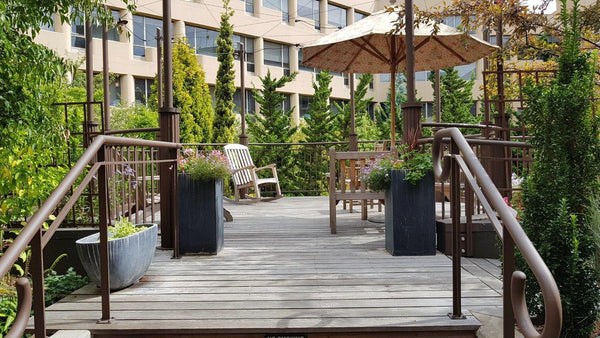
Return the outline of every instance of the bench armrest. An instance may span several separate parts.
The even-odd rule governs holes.
[[[265,166],[253,169],[256,171],[254,172],[256,172],[267,169],[271,169],[271,170],[275,169],[276,165],[277,164],[270,164]]]
[[[245,170],[256,170],[255,167],[256,169],[255,165],[249,165],[247,166],[235,169],[232,169],[231,172],[232,175],[238,172]]]

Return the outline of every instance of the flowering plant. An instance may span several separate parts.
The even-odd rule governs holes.
[[[182,173],[189,173],[194,180],[207,181],[214,179],[226,179],[229,175],[229,167],[227,157],[219,151],[215,150],[208,152],[198,152],[193,149],[189,148],[182,151],[178,159],[178,171]]]
[[[404,179],[414,185],[425,176],[427,172],[431,171],[433,167],[431,154],[427,153],[422,153],[415,150],[410,151],[403,151],[398,159],[391,156],[383,157],[372,161],[361,170],[360,176],[361,180],[365,182],[370,189],[376,191],[384,190],[389,188],[391,183],[391,170],[407,169],[407,173]]]

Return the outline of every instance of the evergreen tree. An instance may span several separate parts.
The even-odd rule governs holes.
[[[590,337],[599,313],[600,293],[598,271],[594,270],[594,259],[599,253],[598,243],[594,238],[594,228],[598,228],[598,197],[600,193],[598,182],[599,165],[598,122],[592,111],[592,99],[594,95],[594,65],[589,60],[589,54],[580,52],[580,29],[578,23],[578,0],[573,1],[573,9],[570,15],[567,9],[567,0],[562,0],[562,16],[565,35],[562,53],[559,58],[559,69],[556,77],[550,85],[531,85],[526,88],[528,107],[523,113],[533,135],[532,143],[534,147],[536,161],[530,174],[525,181],[523,192],[523,227],[552,273],[560,290],[563,312],[563,323],[561,337]],[[527,275],[527,298],[529,310],[533,316],[543,317],[544,306],[539,285],[521,257],[518,265]]]
[[[335,140],[334,131],[334,126],[332,123],[334,117],[331,113],[331,106],[329,102],[329,98],[332,90],[330,84],[333,76],[327,71],[321,71],[317,77],[317,83],[313,82],[313,88],[315,91],[312,101],[310,102],[308,112],[309,116],[305,118],[307,126],[301,130],[306,136],[306,142],[327,142]]]
[[[372,98],[365,98],[369,88],[369,86],[373,79],[372,74],[362,74],[354,94],[355,106],[355,130],[359,129],[362,120],[363,122],[362,115],[368,115],[368,103],[371,102]],[[351,117],[351,103],[343,104],[334,103],[334,104],[339,112],[336,116],[334,121],[335,123],[335,129],[338,140],[349,140]],[[354,76],[354,73],[349,75]]]
[[[229,0],[224,0],[223,6],[225,11],[221,14],[221,22],[219,32],[217,39],[217,58],[219,62],[215,87],[215,96],[216,100],[213,130],[213,142],[218,143],[232,143],[234,139],[234,128],[235,116],[233,110],[234,105],[233,98],[235,91],[234,78],[235,80],[235,73],[233,67],[233,56],[234,50],[232,38],[233,32],[233,28],[229,21],[230,17],[234,14],[229,5]]]
[[[212,99],[205,78],[205,73],[198,62],[193,50],[184,38],[178,40],[173,46],[173,96],[174,106],[179,109],[180,115],[180,139],[182,143],[194,143],[211,142],[213,130],[213,116]],[[157,102],[157,90],[156,85],[152,85],[152,94],[149,100],[152,106],[156,106]]]
[[[283,75],[280,79],[272,78],[269,70],[266,76],[260,78],[262,85],[262,90],[256,89],[253,90],[253,96],[255,100],[260,106],[260,113],[253,116],[247,116],[248,129],[252,137],[254,142],[263,143],[287,143],[295,132],[297,131],[297,127],[292,126],[290,122],[293,107],[287,111],[283,111],[283,103],[285,100],[285,96],[277,91],[287,83],[293,81],[297,73],[293,73],[288,76]]]
[[[391,134],[391,126],[390,122],[391,110],[391,85],[388,92],[386,101],[377,109],[376,108],[374,119],[379,132],[377,139],[389,139]],[[395,92],[396,114],[396,135],[400,140],[402,137],[403,124],[401,107],[403,102],[406,102],[407,98],[406,76],[402,73],[396,73],[395,84],[396,94]]]
[[[472,94],[472,90],[474,83],[474,79],[466,80],[462,79],[455,68],[448,68],[443,70],[445,74],[440,76],[441,117],[441,122],[452,123],[464,123],[475,124],[479,122],[477,118],[471,114],[470,110],[473,103]],[[429,79],[435,89],[435,73],[431,72]],[[436,110],[435,103],[434,110]],[[469,130],[474,131],[474,129]]]

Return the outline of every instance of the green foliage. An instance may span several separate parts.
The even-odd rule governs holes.
[[[373,74],[362,74],[354,94],[355,106],[355,132],[361,127],[361,123],[364,121],[363,116],[368,116],[368,103],[372,101],[372,98],[365,98],[368,91],[370,83],[373,81]],[[334,103],[334,104],[339,112],[334,119],[335,129],[338,140],[348,140],[350,135],[351,113],[351,103],[343,104]],[[350,76],[354,76],[354,74],[350,74]]]
[[[363,169],[360,174],[361,180],[363,180],[371,190],[378,191],[388,189],[391,183],[391,170],[407,170],[404,180],[409,182],[414,185],[424,177],[429,172],[433,169],[432,158],[430,152],[420,152],[416,150],[409,150],[405,146],[401,150],[400,157],[397,159],[391,156],[387,156],[370,162],[368,166]]]
[[[180,139],[182,143],[206,143],[211,142],[213,133],[213,114],[212,101],[205,78],[205,73],[199,64],[193,50],[187,43],[185,39],[179,39],[173,46],[173,92],[174,106],[180,110]],[[153,87],[153,101],[156,102],[156,94]]]
[[[8,332],[10,328],[16,317],[17,311],[18,301],[17,296],[15,291],[13,293],[0,296],[0,337],[4,337]]]
[[[332,122],[334,117],[331,113],[331,107],[329,103],[329,98],[332,90],[330,87],[331,81],[333,77],[328,71],[321,71],[317,76],[317,83],[313,82],[313,88],[315,92],[312,100],[309,105],[308,112],[309,116],[305,118],[307,124],[306,128],[301,129],[306,136],[306,142],[326,142],[335,141]]]
[[[276,91],[295,79],[297,73],[293,73],[288,76],[285,75],[278,79],[271,77],[270,70],[265,77],[260,77],[262,85],[262,89],[253,89],[253,95],[254,99],[260,106],[260,110],[258,114],[252,116],[248,115],[246,119],[248,124],[248,131],[252,135],[254,142],[263,143],[288,143],[298,128],[291,125],[291,116],[293,111],[293,107],[286,111],[282,109],[285,96]]]
[[[598,174],[600,170],[600,151],[598,141],[598,122],[591,109],[594,81],[593,63],[589,61],[589,55],[579,51],[578,1],[574,1],[572,14],[568,14],[566,0],[562,0],[562,18],[566,33],[557,77],[550,85],[529,85],[525,91],[528,98],[528,106],[522,115],[532,134],[536,161],[530,174],[524,184],[523,197],[523,227],[553,274],[560,290],[563,309],[563,324],[562,337],[589,337],[598,315],[600,299],[599,276],[593,265],[599,250],[591,223],[598,212],[598,204],[590,203],[599,195]],[[533,316],[543,317],[544,309],[540,289],[524,261],[520,259],[519,265],[528,275],[527,297],[529,309]]]
[[[178,160],[178,169],[180,172],[190,174],[193,180],[208,181],[215,179],[224,179],[228,178],[230,174],[227,157],[219,151],[215,150],[208,152],[197,152],[189,147],[183,151]]]
[[[46,276],[44,281],[45,285],[44,287],[45,291],[45,306],[49,306],[80,288],[88,284],[89,280],[87,276],[82,276],[77,274],[71,266],[64,275],[57,274],[56,271],[52,271]]]
[[[119,220],[114,223],[114,226],[108,226],[108,230],[111,235],[109,240],[112,240],[126,237],[141,231],[148,227],[142,226],[136,226],[131,222],[130,222],[128,218],[124,218],[121,216]]]
[[[445,74],[440,76],[441,117],[441,122],[450,123],[462,123],[475,124],[479,122],[477,118],[471,114],[470,110],[473,103],[472,94],[472,90],[474,83],[474,77],[467,81],[461,78],[455,68],[448,68],[443,70]],[[464,134],[471,134],[479,132],[475,129],[470,129],[464,128],[460,131]],[[431,73],[429,79],[432,83],[433,88],[435,88],[435,73]],[[435,105],[433,110],[436,110]]]
[[[135,106],[115,107],[111,108],[111,119],[110,126],[112,130],[117,130],[134,129],[158,127],[158,112],[140,104],[133,105]],[[129,137],[148,139],[155,139],[157,133],[142,133],[138,134],[128,134]]]
[[[375,110],[375,115],[374,117],[379,134],[376,139],[389,139],[391,134],[391,126],[390,122],[391,118],[391,86],[389,87],[386,102],[382,103],[379,108]],[[401,109],[403,102],[406,102],[407,98],[406,79],[405,75],[401,73],[396,73],[395,84],[396,122],[395,120],[396,132],[396,138],[402,139],[403,122]]]
[[[219,65],[215,87],[215,96],[216,102],[214,124],[213,142],[218,143],[232,143],[234,139],[234,126],[235,116],[233,112],[234,103],[233,98],[235,91],[235,87],[234,83],[235,75],[233,64],[234,57],[233,56],[234,50],[232,38],[233,32],[233,28],[229,21],[230,17],[234,14],[229,5],[229,0],[224,0],[223,5],[224,11],[221,15],[221,22],[218,36],[216,41],[217,45],[216,51]]]

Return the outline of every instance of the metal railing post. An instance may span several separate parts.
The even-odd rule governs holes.
[[[31,246],[31,259],[30,272],[32,280],[33,296],[34,326],[35,324],[34,332],[36,337],[46,337],[45,305],[44,280],[43,252],[42,239],[42,228],[40,227],[36,232],[30,244]]]
[[[456,159],[452,156],[451,161],[451,178],[450,182],[451,188],[451,214],[453,231],[453,235],[452,239],[453,243],[452,266],[453,300],[453,312],[449,315],[453,319],[463,319],[464,317],[461,310],[461,250],[460,245],[461,241],[460,226],[461,211],[460,194],[460,169]],[[452,155],[459,155],[459,149],[456,143],[452,139],[450,146],[450,151]]]
[[[512,287],[511,282],[513,273],[515,270],[515,244],[513,239],[507,228],[503,224],[503,295],[503,338],[515,338],[515,319],[511,295],[512,295]]]
[[[110,323],[110,281],[108,235],[108,209],[107,170],[106,165],[101,165],[98,171],[99,215],[100,249],[101,290],[102,308],[102,316],[98,323]],[[106,158],[106,146],[103,145],[98,149],[97,160],[100,163],[104,162]]]

